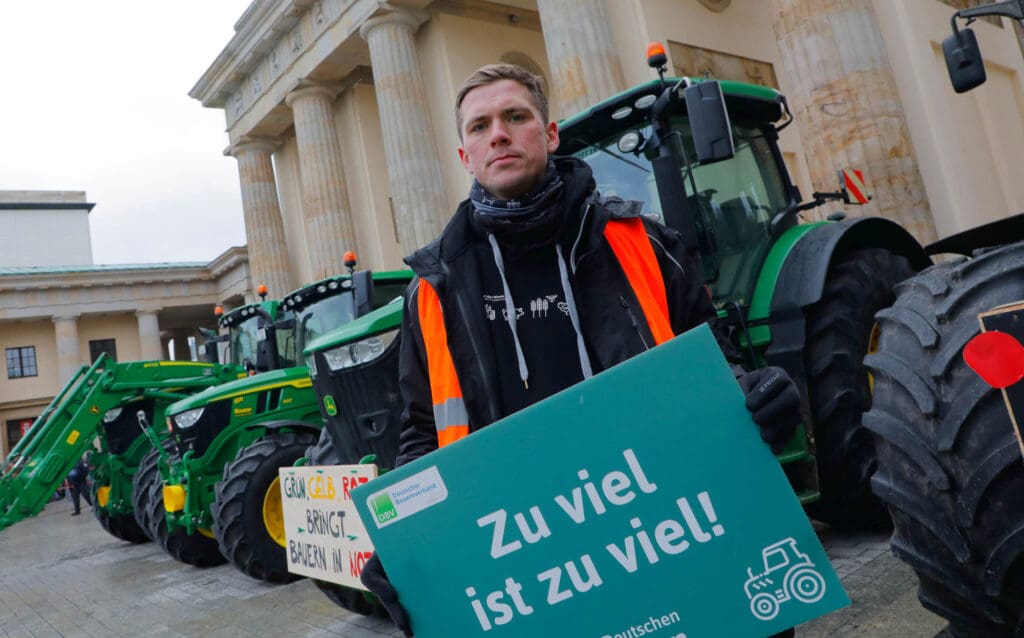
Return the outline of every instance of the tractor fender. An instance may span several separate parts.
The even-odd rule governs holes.
[[[788,253],[778,273],[771,300],[769,318],[771,342],[765,354],[767,364],[784,367],[796,383],[802,398],[802,410],[805,424],[811,422],[807,398],[807,378],[803,354],[806,336],[805,309],[821,299],[830,265],[835,256],[845,251],[864,248],[882,248],[907,258],[914,270],[920,270],[932,264],[923,247],[907,230],[890,220],[879,217],[859,217],[820,225],[802,236]]]
[[[956,253],[970,256],[976,250],[1008,244],[1024,239],[1024,212],[960,232],[926,246],[926,251],[931,255],[946,253]]]
[[[318,437],[322,428],[303,421],[288,419],[282,419],[251,424],[245,427],[246,430],[251,430],[262,429],[268,432],[277,431],[286,429],[299,432],[310,432]]]

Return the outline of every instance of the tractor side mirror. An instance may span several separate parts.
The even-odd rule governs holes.
[[[735,150],[730,121],[720,83],[716,81],[706,81],[686,86],[683,93],[689,117],[697,158],[702,165],[730,159],[735,155]]]
[[[956,31],[942,42],[943,52],[951,82],[954,89],[957,93],[964,93],[984,83],[987,79],[983,61],[976,37],[972,29],[964,28]]]
[[[264,339],[258,342],[256,356],[257,354],[256,369],[258,372],[262,372],[276,369],[275,361],[276,355],[276,340],[272,339]]]
[[[216,331],[203,327],[197,328],[204,340],[198,347],[198,353],[201,361],[215,364],[220,362],[218,344],[228,341],[228,335],[218,335]]]
[[[372,310],[373,286],[372,271],[368,270],[363,270],[352,273],[351,277],[353,288],[355,316],[360,317],[366,314]]]

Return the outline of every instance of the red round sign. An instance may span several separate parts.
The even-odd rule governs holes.
[[[963,351],[963,357],[968,366],[978,374],[992,387],[1001,389],[1015,384],[1024,378],[1024,348],[1019,341],[1009,334],[998,331],[990,331],[979,334],[966,344]]]

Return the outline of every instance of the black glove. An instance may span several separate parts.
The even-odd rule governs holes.
[[[359,580],[378,597],[386,610],[397,627],[409,638],[413,636],[408,613],[399,601],[397,592],[391,584],[381,562],[376,553],[365,563]]]
[[[800,421],[800,398],[795,384],[783,368],[772,366],[751,371],[739,377],[738,381],[746,396],[746,406],[755,422],[759,427],[762,439],[769,444],[775,454],[781,453]]]

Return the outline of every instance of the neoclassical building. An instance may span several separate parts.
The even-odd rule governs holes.
[[[93,264],[87,215],[93,207],[82,191],[0,191],[0,234],[6,251],[0,255],[0,346],[5,354],[5,368],[0,375],[0,458],[4,458],[32,422],[80,366],[91,363],[103,351],[121,361],[168,359],[172,342],[176,359],[190,359],[189,338],[196,335],[197,326],[214,327],[213,307],[219,303],[238,304],[251,295],[245,247],[232,248],[208,263],[155,263],[111,266]]]
[[[949,85],[941,50],[954,8],[979,3],[967,0],[451,0],[254,0],[235,25],[236,33],[189,93],[206,107],[224,109],[230,142],[226,152],[237,158],[253,282],[283,290],[341,269],[341,253],[354,248],[366,267],[399,267],[403,255],[437,235],[470,183],[457,158],[452,102],[459,85],[477,66],[497,61],[516,62],[543,76],[552,97],[554,118],[563,118],[632,85],[654,78],[643,57],[648,41],[664,42],[673,73],[741,80],[774,86],[787,95],[797,123],[783,132],[782,145],[791,171],[804,194],[836,189],[838,168],[862,168],[875,199],[856,213],[882,215],[900,221],[924,242],[1024,209],[1024,182],[1013,175],[1014,157],[1024,141],[1021,97],[1024,62],[1013,24],[993,18],[974,25],[988,64],[989,83],[971,94],[955,95]]]

